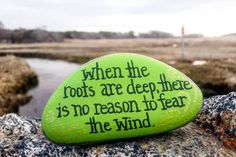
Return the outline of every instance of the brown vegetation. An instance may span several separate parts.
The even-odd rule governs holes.
[[[20,59],[13,56],[8,56],[6,57],[0,57],[0,116],[4,114],[5,113],[16,112],[18,108],[18,105],[26,103],[26,102],[31,98],[25,95],[25,94],[28,88],[32,86],[37,84],[37,77],[36,75],[24,61]]]
[[[76,60],[82,56],[85,57],[92,58],[111,53],[116,52],[131,52],[143,54],[147,55],[163,60],[172,60],[181,59],[180,39],[176,38],[169,38],[165,39],[117,39],[89,40],[67,40],[61,43],[45,43],[23,44],[0,44],[0,54],[12,54],[28,56],[34,56],[39,57],[40,55],[43,57],[67,59],[68,60]],[[187,60],[206,59],[215,59],[236,58],[236,38],[201,38],[197,39],[185,39],[185,56]]]
[[[185,58],[182,58],[181,49],[181,44],[180,39],[176,38],[156,39],[125,39],[81,40],[67,40],[61,43],[48,43],[26,44],[0,44],[0,55],[12,54],[25,57],[33,57],[57,59],[61,59],[76,62],[82,63],[99,56],[116,52],[130,52],[142,54],[156,58],[170,64],[178,69],[194,80],[202,89],[205,95],[206,96],[220,94],[224,94],[236,90],[236,38],[228,37],[222,37],[220,38],[199,38],[195,39],[189,38],[185,39]],[[192,64],[194,60],[204,60],[208,62],[203,65],[194,65]]]
[[[216,95],[226,94],[232,91],[236,91],[236,61],[232,59],[221,60],[217,59],[219,60],[207,60],[207,63],[203,65],[193,65],[192,62],[185,62],[179,61],[172,65],[184,73],[188,76],[198,85],[199,85],[205,97]]]

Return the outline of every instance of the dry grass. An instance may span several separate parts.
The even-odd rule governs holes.
[[[163,39],[120,39],[106,40],[108,39],[100,40],[67,40],[62,43],[47,43],[25,44],[0,44],[0,55],[13,54],[25,57],[33,57],[57,59],[62,59],[70,61],[82,63],[99,56],[116,52],[132,52],[147,55],[165,62],[170,63],[174,61],[177,63],[171,65],[182,71],[195,81],[202,89],[205,95],[205,96],[228,93],[230,91],[236,91],[236,37],[223,37],[219,38],[209,38],[185,39],[185,61],[181,57],[181,41],[179,38]],[[207,65],[197,66],[192,65],[193,60],[200,60],[208,60]]]
[[[25,95],[26,92],[28,88],[29,88],[37,83],[37,79],[36,75],[26,63],[22,60],[13,56],[10,56],[6,57],[1,57],[0,60],[0,116],[4,114],[5,113],[16,112],[17,109],[19,104],[23,104],[29,100],[29,97]]]
[[[131,52],[144,54],[158,59],[165,60],[179,59],[181,56],[181,52],[180,45],[181,47],[180,39],[176,38],[171,39],[120,39],[106,40],[108,39],[100,40],[67,40],[62,43],[47,43],[25,44],[0,44],[0,53],[3,54],[9,53],[12,54],[25,54],[25,56],[32,56],[37,53],[38,54],[42,54],[42,57],[47,56],[53,58],[60,58],[64,59],[73,60],[73,58],[78,58],[82,56],[89,58],[94,58],[102,55],[107,54],[114,52]],[[236,38],[229,38],[223,37],[221,38],[209,38],[189,39],[185,39],[186,51],[186,58],[190,60],[197,59],[213,59],[232,58],[236,58]]]

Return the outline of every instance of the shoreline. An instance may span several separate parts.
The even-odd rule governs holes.
[[[236,91],[236,62],[234,62],[234,59],[206,59],[202,61],[206,62],[202,65],[194,65],[194,62],[199,60],[180,60],[177,58],[175,59],[160,59],[160,61],[164,62],[172,66],[178,70],[182,72],[190,78],[201,88],[203,92],[205,97],[209,97],[210,96],[226,94],[232,91]],[[20,53],[22,52],[14,53],[2,53],[0,50],[0,58],[9,55],[14,55],[18,57],[29,58],[35,58],[55,60],[61,60],[74,63],[78,63],[82,64],[87,62],[99,56],[82,56],[82,54],[74,55],[66,54],[68,55],[57,53],[54,54],[50,53]],[[147,54],[142,54],[145,55]],[[155,56],[150,56],[153,57]]]
[[[226,94],[232,91],[236,91],[236,62],[235,64],[236,55],[233,51],[236,47],[236,43],[234,40],[224,41],[226,39],[207,39],[203,38],[203,39],[192,40],[186,41],[186,52],[188,52],[186,59],[180,59],[180,49],[178,39],[163,39],[153,40],[147,39],[143,40],[139,39],[109,40],[68,40],[62,43],[43,43],[21,44],[8,44],[0,43],[0,59],[5,58],[9,55],[14,55],[16,60],[17,57],[30,58],[38,58],[54,60],[62,60],[77,63],[84,63],[97,57],[116,52],[131,52],[146,55],[164,62],[174,67],[185,74],[195,82],[202,90],[205,97]],[[17,87],[9,87],[9,89],[14,88],[18,88],[19,94],[13,90],[12,98],[3,98],[6,99],[12,99],[13,104],[17,104],[22,101],[22,103],[27,102],[30,98],[25,95],[27,90],[25,89],[23,93],[21,88],[28,88],[35,80],[36,74],[26,74],[22,73],[23,83],[18,86],[16,82],[11,85]],[[205,64],[195,65],[193,62],[201,60]],[[22,67],[24,69],[27,65],[19,64],[23,66],[17,67],[20,71]],[[226,49],[226,52],[222,53],[221,49]],[[27,84],[28,79],[33,81]],[[33,87],[38,83],[33,83]],[[13,109],[10,109],[5,111],[8,112]],[[207,54],[205,53],[206,49],[208,50]],[[9,66],[9,70],[13,70]],[[30,67],[28,67],[28,71],[30,71]],[[16,79],[14,75],[11,76]],[[1,87],[2,82],[0,82]]]

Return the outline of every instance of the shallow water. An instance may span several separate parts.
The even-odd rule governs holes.
[[[30,102],[24,105],[19,107],[19,113],[20,115],[36,117],[41,118],[41,115],[44,107],[52,93],[53,93],[63,80],[76,70],[80,66],[79,64],[71,63],[63,61],[55,60],[41,59],[35,58],[31,58],[29,59],[25,59],[34,71],[36,72],[38,76],[39,82],[38,86],[28,92],[28,95],[30,95],[33,97]]]

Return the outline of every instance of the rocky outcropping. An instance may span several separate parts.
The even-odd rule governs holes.
[[[236,93],[231,93],[227,95],[212,97],[204,100],[203,108],[196,119],[195,123],[191,123],[181,128],[168,133],[149,137],[139,138],[93,145],[83,146],[63,146],[57,145],[49,141],[42,133],[40,120],[20,116],[16,114],[8,114],[0,117],[0,156],[208,156],[231,157],[236,156],[235,145],[235,120]],[[222,141],[227,146],[233,149],[229,149],[222,144]]]
[[[149,137],[132,139],[130,140],[113,142],[111,143],[99,144],[91,146],[60,146],[48,141],[43,134],[41,129],[40,120],[33,119],[19,116],[15,114],[7,114],[7,115],[0,117],[0,155],[3,156],[217,156],[228,157],[235,156],[236,153],[224,147],[219,140],[199,127],[195,124],[191,123],[186,126],[172,132],[160,135]]]
[[[37,84],[37,77],[33,70],[26,64],[23,60],[13,56],[7,56],[5,57],[0,57],[0,115],[2,115],[6,113],[15,112],[20,104],[23,104],[29,100],[29,97],[25,95],[25,92],[32,86]]]
[[[213,134],[221,140],[226,146],[236,150],[236,92],[232,92],[227,95],[217,96],[212,97],[204,100],[203,106],[195,122],[201,126],[201,127],[206,129],[209,132]]]

